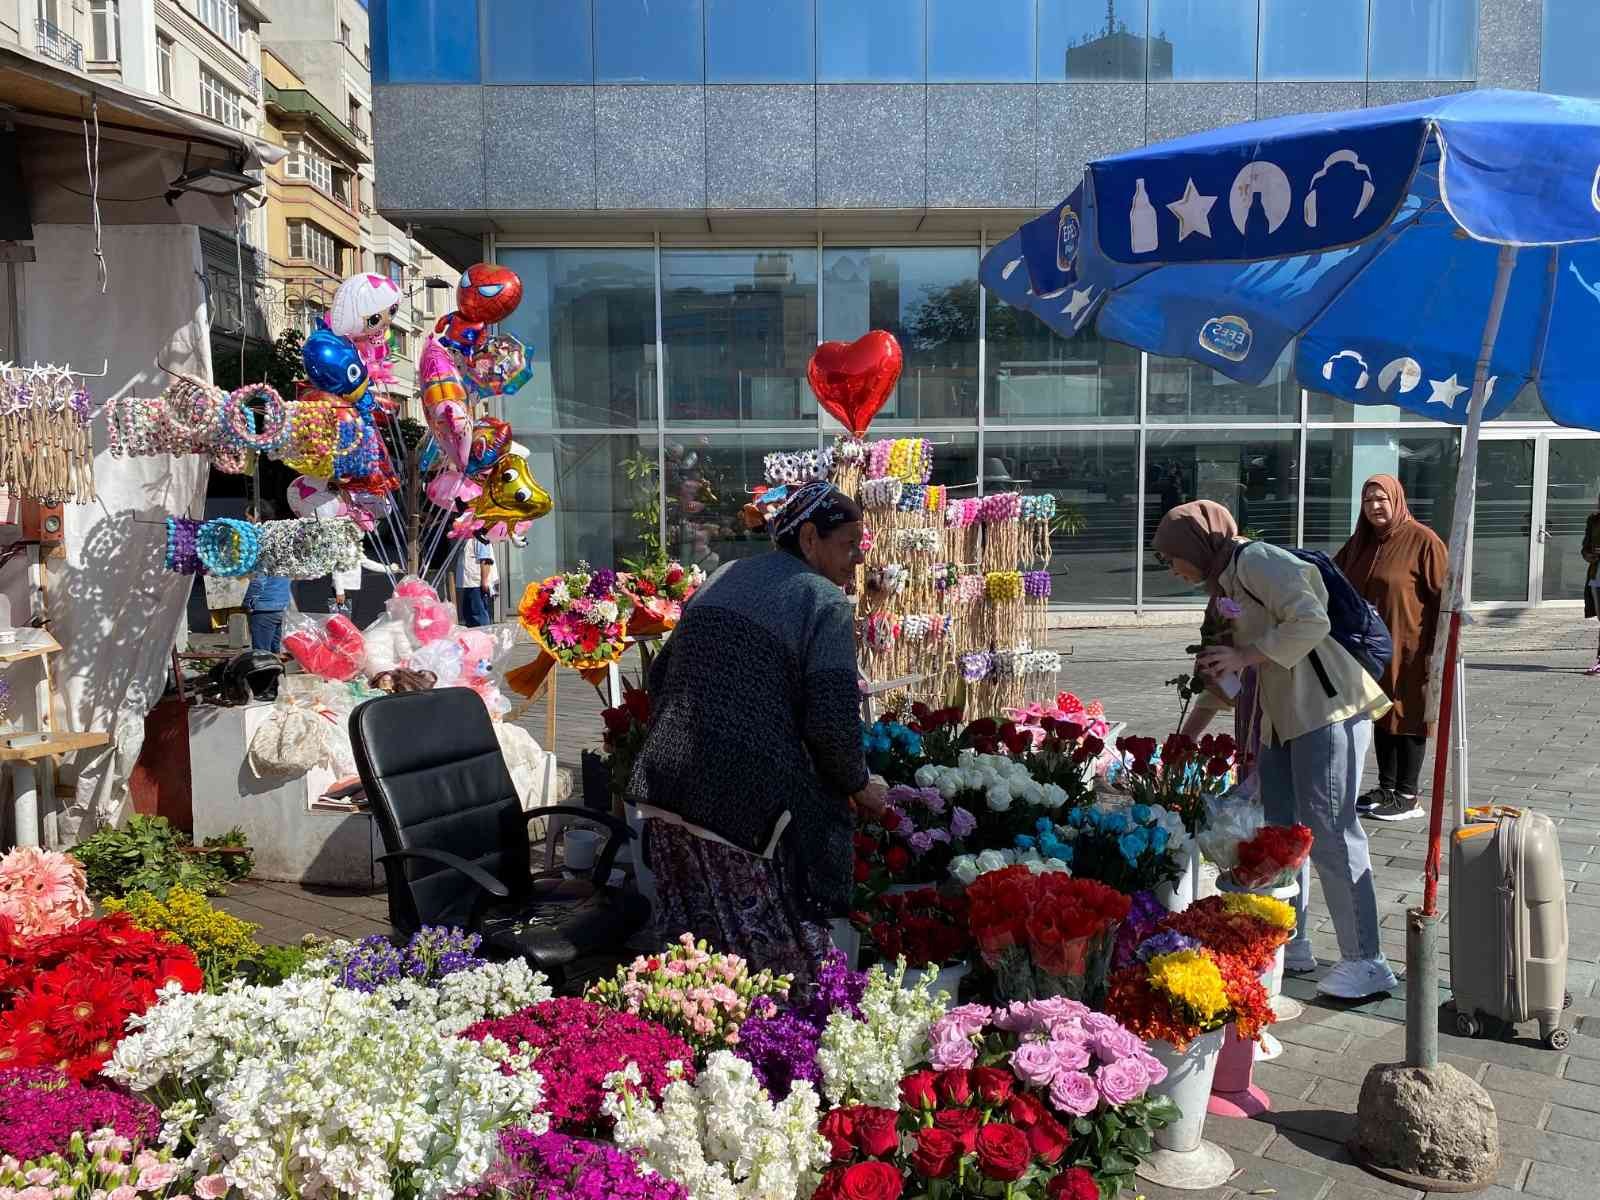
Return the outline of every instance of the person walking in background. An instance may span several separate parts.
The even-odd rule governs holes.
[[[1587,517],[1581,552],[1583,558],[1588,565],[1584,595],[1585,619],[1600,618],[1600,500],[1595,511]],[[1596,661],[1585,673],[1590,676],[1600,676],[1600,645],[1597,645]]]
[[[276,654],[281,653],[284,615],[292,600],[291,582],[287,577],[258,575],[252,578],[242,602],[249,626],[252,649]],[[273,517],[273,509],[269,502],[261,501],[246,507],[245,519],[253,524],[261,524]]]
[[[493,623],[498,581],[494,550],[488,542],[474,537],[458,554],[456,569],[459,619],[464,627],[482,627]]]
[[[1240,539],[1236,523],[1225,506],[1206,500],[1180,505],[1161,518],[1153,548],[1178,578],[1206,589],[1231,624],[1231,645],[1210,645],[1197,656],[1203,673],[1217,680],[1256,668],[1260,734],[1259,781],[1266,821],[1277,825],[1306,824],[1315,835],[1311,854],[1337,934],[1341,959],[1317,985],[1321,994],[1340,999],[1357,999],[1394,989],[1397,981],[1381,949],[1375,890],[1367,836],[1355,808],[1374,718],[1390,706],[1374,679],[1332,634],[1327,588],[1317,567],[1278,547]],[[1306,913],[1308,875],[1303,873],[1296,908],[1297,934],[1286,950],[1285,968],[1302,974],[1317,968]]]
[[[1412,516],[1400,480],[1387,474],[1372,476],[1363,487],[1361,509],[1354,532],[1334,560],[1360,594],[1374,606],[1390,632],[1394,651],[1379,682],[1393,704],[1389,712],[1375,722],[1374,739],[1379,772],[1378,786],[1358,799],[1358,811],[1380,821],[1404,821],[1424,815],[1418,802],[1419,782],[1427,747],[1426,684],[1428,663],[1437,629],[1449,554],[1445,545],[1430,528]]]
[[[333,612],[348,616],[351,612],[350,594],[362,588],[363,572],[368,571],[397,577],[403,569],[397,564],[386,565],[362,555],[357,565],[349,570],[332,572],[330,576],[334,591]]]

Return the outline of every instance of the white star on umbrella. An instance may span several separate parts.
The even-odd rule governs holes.
[[[1189,178],[1183,198],[1165,205],[1180,221],[1179,236],[1180,243],[1193,232],[1210,238],[1209,212],[1217,200],[1217,196],[1206,196],[1199,193],[1192,178]]]
[[[1459,384],[1457,374],[1452,374],[1447,380],[1429,380],[1432,391],[1427,404],[1441,404],[1448,408],[1453,409],[1456,399],[1469,389]]]
[[[1093,286],[1081,289],[1074,288],[1069,302],[1061,311],[1076,322],[1080,315],[1092,300],[1094,293]]]

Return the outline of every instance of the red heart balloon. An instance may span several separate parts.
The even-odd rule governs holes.
[[[896,385],[903,368],[903,354],[897,339],[887,331],[873,330],[851,343],[836,341],[821,343],[806,368],[808,381],[821,407],[835,417],[858,439],[863,437],[871,421],[884,404]]]

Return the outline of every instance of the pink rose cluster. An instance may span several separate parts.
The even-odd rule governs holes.
[[[1000,1009],[972,1003],[952,1009],[930,1027],[931,1065],[938,1070],[972,1068],[982,1059],[1005,1061],[1020,1082],[1047,1094],[1055,1109],[1072,1117],[1089,1116],[1103,1107],[1116,1108],[1142,1099],[1149,1087],[1164,1081],[1167,1071],[1140,1039],[1113,1018],[1067,998],[1058,997],[1013,1003]]]
[[[68,854],[31,847],[19,847],[0,857],[0,917],[9,919],[21,938],[43,937],[59,933],[93,915],[93,906],[88,896],[84,870],[77,860]]]

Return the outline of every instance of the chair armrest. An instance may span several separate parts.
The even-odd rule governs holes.
[[[506,885],[475,864],[449,852],[428,848],[415,848],[385,853],[377,858],[377,862],[386,863],[390,860],[413,858],[433,862],[451,869],[463,875],[481,890],[494,898],[503,900],[509,898],[510,892]]]
[[[574,805],[554,805],[540,807],[524,812],[523,818],[526,823],[534,819],[554,815],[563,815],[593,822],[604,826],[614,835],[626,841],[634,836],[634,831],[622,820],[609,813]]]

